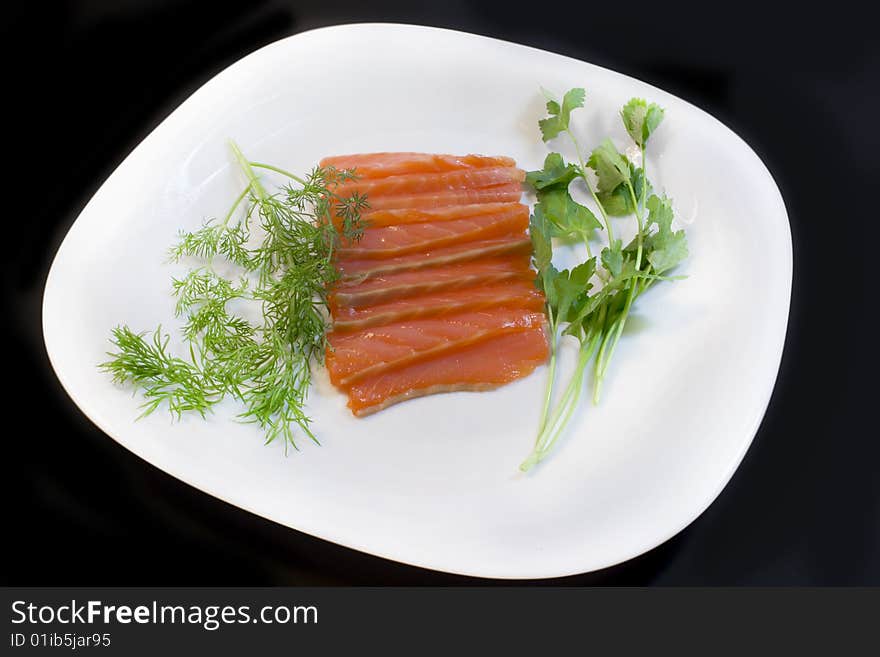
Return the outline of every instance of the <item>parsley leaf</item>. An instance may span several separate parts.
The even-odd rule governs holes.
[[[570,321],[569,313],[576,301],[581,301],[578,305],[582,305],[592,287],[590,280],[595,272],[595,258],[591,258],[571,269],[558,272],[553,281],[555,314],[556,318],[560,321]],[[573,309],[577,312],[577,308]]]
[[[609,216],[626,216],[634,213],[635,211],[627,184],[623,182],[610,191],[599,191],[596,196]],[[633,164],[624,156],[620,156],[629,164],[631,182],[636,198],[640,199],[651,194],[652,188],[644,173],[644,169]]]
[[[575,88],[568,91],[565,95],[561,106],[556,100],[548,100],[546,105],[549,117],[539,121],[539,125],[542,135],[543,141],[549,141],[562,132],[568,130],[571,112],[577,108],[583,107],[586,91],[582,88]]]
[[[530,225],[529,230],[533,251],[533,260],[536,267],[540,273],[551,264],[552,256],[551,227],[540,206],[536,206],[534,213],[530,218]]]
[[[604,248],[601,253],[601,258],[603,265],[612,276],[616,278],[620,276],[623,270],[624,258],[621,241],[618,239],[609,247]]]
[[[634,210],[628,189],[624,183],[622,183],[611,191],[603,192],[597,192],[597,197],[600,203],[602,203],[607,215],[616,217],[625,216],[632,214]]]
[[[677,265],[688,256],[688,250],[686,237],[683,230],[679,230],[664,237],[657,235],[657,239],[653,241],[653,250],[649,252],[647,257],[655,272],[659,274],[672,268]]]
[[[538,193],[540,211],[551,224],[551,235],[557,237],[579,237],[586,239],[590,232],[597,228],[601,228],[601,224],[590,209],[574,201],[565,187],[554,187]]]
[[[579,175],[577,167],[571,164],[565,164],[562,157],[559,153],[549,153],[545,159],[543,169],[529,172],[526,177],[526,182],[538,190],[557,185],[567,185],[575,178]]]
[[[671,232],[671,225],[674,215],[670,200],[666,198],[661,198],[656,195],[651,195],[646,202],[646,206],[649,211],[647,222],[648,227],[653,224],[657,225],[661,234]]]
[[[598,403],[601,387],[609,364],[635,300],[657,281],[677,279],[662,274],[688,256],[684,231],[672,230],[673,212],[670,201],[653,194],[643,163],[639,168],[617,149],[611,139],[605,139],[592,151],[585,166],[579,144],[569,128],[570,110],[583,105],[583,90],[569,90],[561,104],[551,99],[546,105],[551,116],[539,122],[545,142],[565,130],[577,149],[579,165],[567,164],[559,153],[549,153],[541,170],[528,173],[527,182],[535,188],[537,199],[531,226],[535,265],[538,269],[540,287],[544,289],[550,336],[550,353],[548,377],[534,450],[519,467],[525,471],[544,459],[571,418],[581,396],[587,365],[595,355],[593,401]],[[635,97],[620,112],[624,125],[644,157],[645,144],[664,118],[662,108]],[[580,342],[575,369],[551,414],[550,410],[555,378],[559,330]],[[580,176],[598,205],[608,235],[608,245],[594,258],[591,249],[592,230],[603,227],[590,210],[574,201],[568,191],[569,183]],[[573,238],[583,241],[589,259],[574,268],[559,271],[551,264],[553,237]],[[608,217],[634,214],[637,225],[636,235],[626,246],[616,238]],[[598,176],[596,187],[585,170],[588,165]]]
[[[634,141],[640,148],[644,148],[653,132],[663,120],[664,110],[654,103],[648,104],[644,99],[633,98],[622,108],[621,115],[625,128]]]
[[[646,257],[658,275],[674,267],[687,257],[688,253],[686,236],[683,230],[673,231],[671,227],[674,215],[670,200],[653,195],[646,202],[649,213],[647,222],[648,226],[657,225],[658,231],[646,238],[646,245],[649,251]]]
[[[598,192],[611,192],[622,183],[630,181],[631,173],[630,165],[627,159],[619,153],[611,140],[607,137],[592,152],[587,165],[595,171],[598,177]]]

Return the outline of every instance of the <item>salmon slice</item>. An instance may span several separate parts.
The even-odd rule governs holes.
[[[507,257],[472,261],[419,270],[398,272],[372,277],[361,281],[355,280],[343,281],[329,295],[330,303],[335,306],[361,306],[389,301],[393,299],[446,290],[466,288],[482,284],[491,284],[513,279],[534,280],[535,274],[530,265],[529,255],[515,255]]]
[[[520,183],[511,183],[482,189],[469,189],[427,193],[423,194],[405,194],[382,196],[369,196],[367,201],[371,210],[404,209],[426,209],[466,204],[518,202],[522,194],[522,189]]]
[[[525,171],[514,167],[487,167],[485,168],[464,169],[437,173],[416,173],[379,178],[348,181],[335,186],[333,192],[342,197],[347,197],[357,193],[372,197],[392,195],[407,195],[445,192],[457,190],[490,188],[496,186],[514,183],[521,183],[525,178]]]
[[[472,344],[506,332],[544,326],[544,315],[519,309],[500,308],[486,311],[459,314],[443,318],[419,319],[366,329],[351,333],[330,333],[327,338],[331,347],[327,352],[325,361],[332,383],[338,387],[345,387],[366,377]]]
[[[334,331],[349,331],[412,319],[448,315],[461,312],[503,307],[519,308],[528,310],[539,311],[543,308],[544,300],[543,294],[529,281],[510,281],[492,285],[454,290],[445,290],[412,298],[397,299],[373,305],[360,307],[338,306],[330,305],[332,316]]]
[[[546,361],[548,354],[547,338],[542,328],[521,330],[496,336],[440,355],[366,377],[350,386],[348,404],[355,416],[365,416],[402,401],[434,393],[458,391],[480,391],[493,389],[528,375],[538,366]]]
[[[437,223],[408,224],[381,228],[367,228],[355,245],[339,248],[338,253],[339,257],[356,259],[365,258],[389,258],[417,252],[424,252],[456,244],[505,236],[525,232],[529,221],[529,212],[527,206],[519,206],[519,209],[504,215],[488,215]]]
[[[333,166],[337,169],[355,169],[359,179],[375,178],[414,173],[436,173],[461,169],[500,167],[515,167],[515,161],[508,157],[494,157],[478,155],[457,155],[404,152],[387,152],[383,153],[343,155],[324,158],[319,163],[321,167]]]
[[[382,259],[359,258],[355,259],[339,258],[335,263],[343,279],[364,279],[368,277],[400,271],[408,271],[477,259],[518,254],[531,254],[531,242],[527,235],[514,235],[499,238],[463,243],[429,251]]]
[[[414,223],[442,222],[488,215],[500,215],[526,207],[519,203],[479,203],[473,204],[418,209],[412,208],[389,209],[363,212],[361,216],[367,226],[375,228]]]

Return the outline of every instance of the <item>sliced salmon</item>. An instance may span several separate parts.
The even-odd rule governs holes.
[[[367,225],[374,228],[413,223],[442,222],[487,215],[500,215],[512,211],[522,211],[525,206],[520,203],[482,203],[419,209],[415,208],[406,208],[366,211],[361,214],[362,218]]]
[[[342,155],[324,158],[320,163],[321,168],[331,166],[340,170],[355,169],[359,179],[374,178],[413,173],[436,173],[459,169],[501,167],[511,167],[515,165],[513,158],[476,155],[468,155],[460,156],[444,154],[435,154],[408,152],[387,152],[382,153]]]
[[[510,307],[538,311],[543,308],[544,300],[543,294],[529,281],[515,280],[480,287],[441,291],[416,297],[403,298],[367,306],[356,307],[331,305],[334,331],[347,331],[418,318],[443,316],[461,312],[501,307]]]
[[[526,253],[502,258],[483,259],[411,271],[405,271],[370,277],[363,280],[342,281],[329,295],[332,306],[361,306],[444,290],[458,289],[516,279],[533,281],[536,275],[529,265],[530,259]]]
[[[368,197],[408,195],[489,188],[514,183],[522,183],[525,178],[525,171],[514,167],[488,167],[484,168],[463,169],[438,173],[416,173],[369,179],[357,179],[334,186],[333,192],[342,197],[347,197],[357,193]]]
[[[489,390],[526,376],[547,359],[548,353],[547,339],[543,328],[522,330],[495,336],[430,358],[368,376],[354,383],[349,390],[349,407],[356,416],[365,416],[405,400],[440,392]]]
[[[367,277],[401,271],[408,271],[466,261],[484,257],[488,258],[504,255],[531,254],[531,240],[525,235],[513,235],[504,237],[458,244],[429,251],[382,259],[358,258],[339,258],[335,265],[344,279],[363,279]]]
[[[548,356],[543,294],[535,285],[535,273],[530,267],[531,243],[527,234],[529,209],[521,203],[524,174],[509,157],[465,156],[391,152],[330,157],[321,161],[322,166],[355,171],[357,178],[340,182],[331,188],[339,198],[365,195],[369,206],[361,215],[366,228],[357,242],[340,246],[333,257],[341,277],[329,292],[328,305],[333,321],[325,360],[332,383],[349,393],[349,406],[355,415],[366,415],[406,399],[433,393],[458,390],[488,390],[527,375]]]
[[[410,320],[348,333],[332,333],[328,335],[329,347],[325,361],[333,384],[339,387],[346,387],[362,378],[454,350],[509,331],[545,326],[544,314],[516,309],[498,308],[493,310],[458,314],[447,317]]]
[[[424,252],[456,244],[517,234],[523,234],[528,227],[529,213],[525,205],[519,209],[500,215],[485,215],[472,218],[454,220],[445,222],[412,224],[366,229],[358,241],[352,245],[340,248],[338,254],[340,258],[389,258],[417,252]]]
[[[367,197],[370,209],[375,210],[398,209],[426,209],[465,204],[492,203],[503,203],[519,201],[523,190],[518,182],[480,189],[469,189],[419,194],[405,194],[381,196],[377,195]]]

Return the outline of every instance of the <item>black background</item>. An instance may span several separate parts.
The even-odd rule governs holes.
[[[4,583],[21,585],[370,584],[448,584],[480,582],[386,562],[279,527],[197,492],[133,456],[90,424],[66,397],[48,365],[41,338],[40,302],[49,263],[67,228],[102,181],[147,132],[202,83],[246,53],[288,34],[332,23],[368,21],[412,22],[462,29],[545,48],[615,69],[672,91],[719,117],[747,140],[767,164],[783,192],[792,224],[795,270],[789,331],[777,387],[760,431],[735,477],[710,509],[680,535],[642,557],[601,572],[555,580],[560,583],[613,585],[880,584],[880,444],[874,418],[877,393],[875,331],[869,317],[877,296],[868,258],[875,252],[878,133],[879,40],[858,5],[821,2],[823,9],[771,10],[770,3],[685,6],[656,2],[489,4],[458,1],[424,4],[269,0],[229,3],[196,0],[16,2],[2,9],[3,97],[4,265],[6,407],[3,456],[4,510]]]

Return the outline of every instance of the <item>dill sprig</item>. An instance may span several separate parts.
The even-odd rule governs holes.
[[[120,326],[113,329],[112,341],[120,351],[111,355],[112,359],[100,366],[111,374],[116,383],[133,383],[142,389],[145,400],[141,417],[152,412],[165,402],[171,413],[178,418],[185,412],[194,411],[205,417],[205,413],[222,396],[198,364],[199,360],[196,356],[196,347],[191,345],[190,362],[168,354],[169,336],[162,334],[160,326],[148,340],[145,333],[136,334],[126,326]]]
[[[196,258],[204,263],[172,283],[176,316],[186,319],[181,333],[190,348],[188,361],[168,353],[169,336],[157,328],[150,338],[123,325],[113,330],[111,341],[117,348],[100,367],[111,374],[115,382],[135,384],[144,393],[143,417],[165,404],[175,418],[191,410],[203,416],[228,395],[244,404],[240,419],[260,425],[267,443],[279,439],[296,449],[297,430],[317,443],[305,405],[311,381],[311,363],[322,360],[326,345],[328,289],[338,277],[332,257],[339,244],[357,241],[362,233],[361,213],[369,206],[364,195],[340,196],[332,191],[333,184],[357,178],[355,171],[316,167],[304,178],[274,166],[248,160],[235,143],[230,148],[248,183],[221,222],[209,221],[195,231],[180,231],[177,242],[169,251],[169,261]],[[231,308],[235,303],[259,303],[263,321],[255,326]],[[256,171],[271,171],[288,179],[276,192],[270,194]],[[220,275],[215,268],[218,261],[241,272],[237,282]]]

